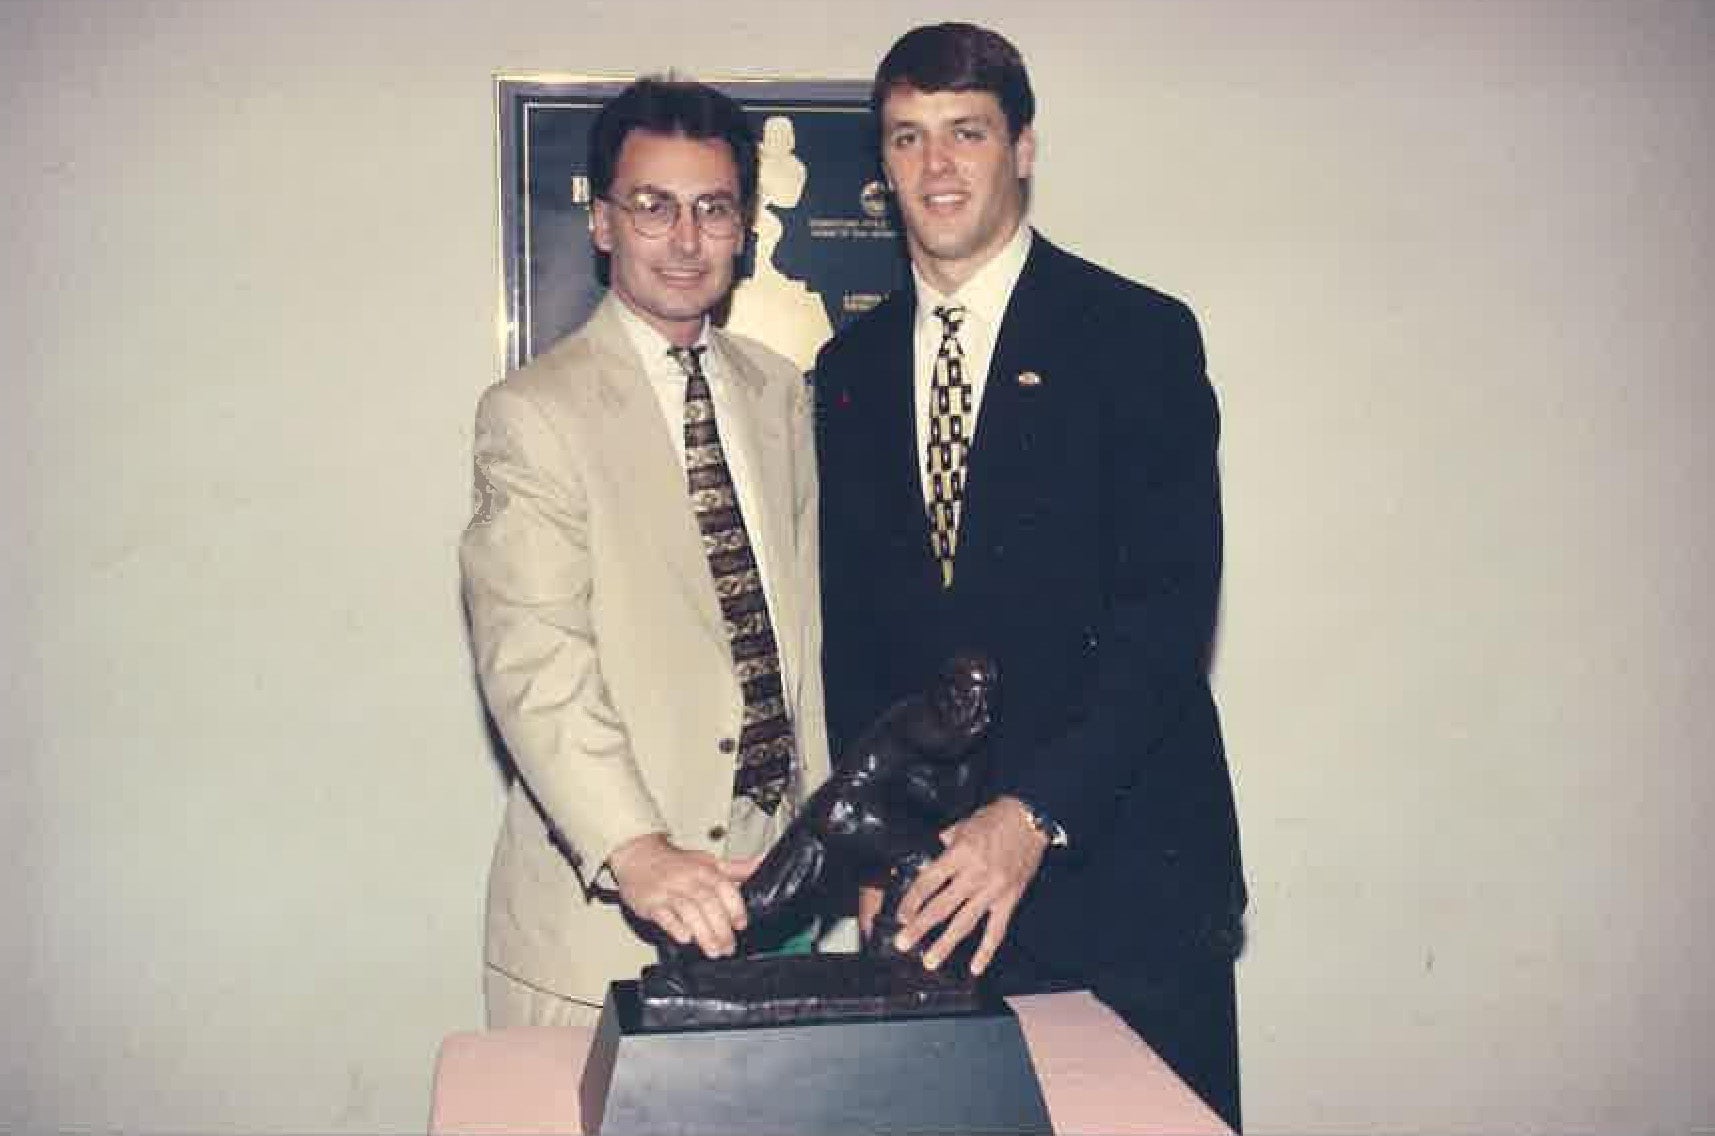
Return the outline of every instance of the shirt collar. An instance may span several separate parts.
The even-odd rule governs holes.
[[[621,300],[616,303],[620,321],[634,350],[644,364],[645,372],[651,376],[684,379],[683,371],[668,353],[674,346],[656,329],[649,324]],[[709,344],[709,322],[705,317],[694,346],[707,348]],[[705,367],[709,367],[711,352],[705,352],[704,361]]]
[[[990,328],[999,326],[1013,290],[1026,262],[1033,241],[1032,228],[1021,219],[1010,240],[953,295],[943,295],[930,285],[914,264],[912,270],[918,301],[916,318],[919,325],[933,318],[934,307],[945,304],[960,304]]]

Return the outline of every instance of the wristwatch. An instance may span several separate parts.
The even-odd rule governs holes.
[[[1064,828],[1031,802],[1018,798],[1014,798],[1019,800],[1033,829],[1045,836],[1050,847],[1065,847],[1070,843]]]

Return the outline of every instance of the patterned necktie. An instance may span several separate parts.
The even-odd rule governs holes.
[[[709,385],[702,365],[703,347],[675,347],[668,351],[687,376],[684,412],[684,429],[688,483],[692,503],[729,638],[734,667],[745,701],[734,786],[735,795],[748,796],[770,816],[777,810],[790,776],[794,752],[793,732],[786,713],[779,654],[759,573],[721,442]]]
[[[963,372],[963,350],[957,336],[966,312],[962,306],[937,306],[933,312],[942,322],[943,334],[931,378],[926,459],[929,487],[928,506],[932,551],[940,567],[943,588],[951,588],[964,492],[965,471],[969,445],[965,426],[971,411],[972,390]]]

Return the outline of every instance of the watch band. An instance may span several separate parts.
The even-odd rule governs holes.
[[[1063,827],[1032,803],[1019,798],[1019,801],[1025,811],[1029,822],[1033,828],[1047,838],[1050,847],[1064,847],[1068,845],[1069,839]]]

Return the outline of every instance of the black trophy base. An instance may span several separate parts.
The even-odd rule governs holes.
[[[974,1012],[981,1004],[974,979],[956,975],[956,966],[927,971],[916,958],[898,954],[880,957],[863,954],[801,954],[766,957],[685,960],[645,967],[638,983],[642,1027],[646,1030],[752,1025],[792,1025],[823,1021],[939,1015]]]
[[[1046,1108],[1017,1019],[1002,1000],[988,999],[972,1012],[952,1015],[686,1030],[646,1029],[642,1022],[636,981],[612,983],[585,1067],[580,1093],[583,1129],[592,1136],[692,1136],[922,1133],[1018,1134],[1051,1132]]]

